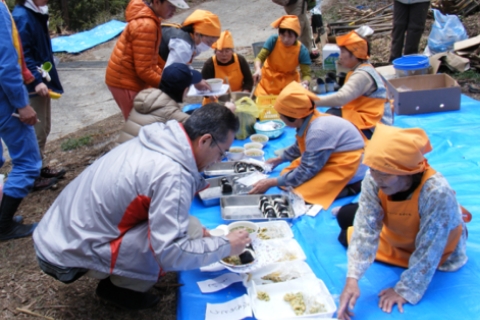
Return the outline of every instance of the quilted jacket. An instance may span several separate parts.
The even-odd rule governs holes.
[[[150,87],[158,87],[160,82],[162,70],[158,65],[158,50],[161,39],[161,22],[160,18],[156,16],[152,9],[141,0],[132,0],[128,5],[126,11],[126,19],[128,23],[125,29],[122,33],[113,50],[106,71],[106,84],[113,87],[126,89],[138,92],[143,89]]]
[[[117,141],[118,143],[122,143],[136,137],[143,126],[157,122],[165,123],[170,120],[176,120],[179,122],[183,122],[188,119],[189,115],[183,112],[180,105],[171,98],[165,93],[158,89],[153,88],[149,88],[138,93],[134,100],[134,107],[131,112],[127,121],[124,125]]]

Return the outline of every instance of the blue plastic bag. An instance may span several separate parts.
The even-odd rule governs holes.
[[[433,9],[435,21],[433,25],[432,24],[432,29],[428,38],[428,47],[431,53],[434,54],[448,51],[453,49],[453,46],[455,42],[469,38],[463,25],[459,19],[457,15],[443,15],[439,10]]]

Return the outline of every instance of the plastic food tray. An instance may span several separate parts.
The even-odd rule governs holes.
[[[200,198],[205,206],[211,206],[218,205],[220,201],[220,196],[228,196],[221,193],[221,179],[226,178],[232,186],[233,190],[230,195],[241,194],[247,193],[250,189],[247,187],[243,187],[243,185],[234,184],[233,182],[234,178],[239,177],[239,178],[244,177],[252,173],[248,172],[246,173],[234,174],[226,176],[223,176],[206,179],[209,184],[209,188],[205,189],[198,193],[199,198]]]
[[[270,221],[280,220],[291,221],[295,217],[294,212],[289,201],[287,206],[289,214],[289,218],[266,218],[259,208],[260,198],[265,195],[234,195],[235,196],[221,197],[220,199],[221,215],[224,220],[272,220]],[[266,196],[270,198],[277,196],[283,196],[279,194],[275,194]]]
[[[315,276],[312,270],[306,262],[299,260],[296,261],[289,261],[268,265],[257,270],[249,274],[243,275],[243,282],[246,287],[252,286],[251,282],[255,283],[255,285],[262,285],[274,283],[285,282],[304,277]],[[261,278],[271,274],[274,273],[281,279],[287,279],[284,281],[274,282],[274,281],[266,279]]]
[[[251,302],[252,309],[256,318],[261,320],[276,319],[331,318],[336,311],[336,305],[331,295],[322,280],[315,278],[315,276],[308,276],[286,282],[282,282],[262,285],[256,285],[253,281],[247,289]],[[288,293],[297,293],[300,292],[311,299],[324,305],[326,311],[310,314],[296,315],[288,302],[284,300],[284,296]],[[257,297],[257,292],[264,292],[269,295],[270,301],[259,300]]]
[[[290,226],[286,221],[282,220],[277,221],[273,220],[275,221],[261,222],[257,223],[259,230],[257,236],[258,239],[268,241],[278,239],[282,239],[293,238],[293,233]],[[261,236],[262,233],[270,238],[266,239]]]

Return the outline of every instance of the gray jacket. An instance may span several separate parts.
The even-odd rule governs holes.
[[[188,137],[179,123],[170,120],[167,124],[157,123],[142,128],[138,137],[119,146],[99,159],[84,171],[64,189],[49,209],[34,232],[33,238],[36,248],[47,261],[57,266],[82,268],[155,282],[162,271],[195,269],[212,263],[229,255],[231,247],[226,237],[207,237],[190,240],[187,235],[190,205],[195,193],[206,187],[206,183],[198,171]]]

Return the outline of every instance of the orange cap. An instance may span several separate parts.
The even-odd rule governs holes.
[[[307,116],[313,112],[315,108],[312,108],[312,101],[319,100],[318,96],[306,89],[299,83],[295,81],[293,81],[285,87],[280,93],[277,98],[274,105],[274,109],[279,113],[286,116],[298,119],[303,118]]]
[[[354,30],[346,34],[336,37],[336,42],[338,46],[345,47],[356,57],[359,59],[365,60],[369,59],[368,52],[368,45],[367,41],[358,35]]]
[[[285,15],[271,23],[271,26],[275,28],[289,29],[295,31],[299,37],[301,34],[301,28],[300,23],[297,16],[293,15]]]
[[[233,49],[234,47],[233,37],[232,37],[231,33],[227,30],[228,31],[223,31],[220,36],[220,37],[212,46],[213,49],[223,50],[225,48],[229,48]]]
[[[432,150],[431,144],[427,135],[423,129],[417,128],[404,129],[377,123],[374,133],[365,150],[363,163],[371,168],[388,174],[397,175],[410,175],[425,171],[428,165],[424,155]]]
[[[186,18],[182,24],[184,26],[191,25],[193,24],[194,31],[201,34],[208,36],[219,37],[221,32],[221,25],[218,16],[208,11],[204,10],[195,10],[191,15]]]

